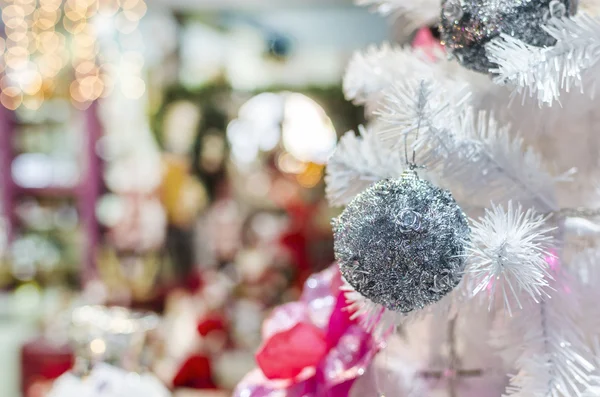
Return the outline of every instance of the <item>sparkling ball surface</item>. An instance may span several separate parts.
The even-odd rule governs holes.
[[[451,54],[462,64],[468,68],[479,72],[488,73],[489,69],[496,66],[487,59],[485,46],[489,41],[503,33],[508,34],[528,44],[540,47],[555,45],[555,40],[543,30],[542,26],[552,17],[562,17],[575,14],[577,4],[577,0],[442,0],[442,5],[440,29],[442,42]]]
[[[399,179],[389,179],[378,182],[356,197],[338,218],[333,221],[335,254],[344,278],[355,290],[373,302],[393,311],[407,313],[437,302],[459,284],[466,261],[465,248],[470,240],[470,230],[467,218],[450,193],[413,174],[405,175]]]

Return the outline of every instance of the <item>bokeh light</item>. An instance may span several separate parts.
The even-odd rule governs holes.
[[[56,85],[54,79],[73,80],[67,84],[72,102],[80,108],[100,97],[104,97],[113,91],[122,69],[127,69],[127,79],[119,85],[123,93],[130,98],[140,98],[146,89],[142,74],[144,64],[142,55],[138,52],[127,51],[126,56],[113,56],[100,62],[99,53],[119,53],[119,41],[136,32],[140,20],[148,10],[144,0],[7,0],[1,11],[5,38],[0,38],[0,75],[9,79],[3,83],[0,102],[9,109],[15,109],[22,105],[30,109],[38,108],[43,100],[52,96]],[[107,66],[112,61],[120,64],[117,68]]]

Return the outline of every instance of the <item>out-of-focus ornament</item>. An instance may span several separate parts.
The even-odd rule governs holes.
[[[400,178],[380,181],[359,195],[349,204],[340,217],[334,220],[334,249],[343,277],[355,291],[374,303],[394,312],[407,313],[423,308],[440,300],[459,284],[466,260],[466,245],[470,240],[470,230],[467,218],[450,193],[420,178],[414,172],[407,172]]]
[[[486,73],[495,66],[487,57],[485,45],[493,39],[503,33],[517,38],[530,45],[541,47],[554,45],[556,40],[543,29],[544,24],[552,17],[559,18],[575,14],[578,0],[442,0],[442,7],[440,28],[442,42],[450,52],[463,66],[476,71]]]
[[[315,397],[320,396],[340,397],[347,396],[356,379],[365,373],[373,358],[382,346],[383,340],[376,339],[359,324],[346,309],[346,300],[344,295],[339,289],[342,283],[337,265],[314,275],[307,280],[300,301],[286,304],[275,309],[263,325],[263,333],[264,343],[256,355],[259,368],[249,373],[238,386],[232,396],[237,397],[262,397],[278,395]]]
[[[165,155],[163,161],[164,171],[162,197],[170,223],[182,227],[189,227],[208,203],[208,197],[205,187],[199,180],[192,176],[189,162],[185,158],[171,155]]]
[[[149,374],[138,374],[129,372],[119,368],[104,364],[101,364],[94,368],[87,378],[83,379],[70,373],[64,375],[56,381],[47,397],[93,397],[97,396],[110,397],[130,397],[134,396],[155,397],[169,397],[172,395],[165,386],[155,377]]]
[[[157,378],[146,370],[150,362],[148,343],[148,334],[159,326],[159,318],[153,314],[135,313],[123,308],[114,307],[110,308],[98,306],[85,306],[74,310],[72,314],[70,336],[76,351],[76,357],[74,369],[57,379],[48,397],[90,397],[94,396],[113,397],[138,396],[155,397],[171,397],[170,392]]]

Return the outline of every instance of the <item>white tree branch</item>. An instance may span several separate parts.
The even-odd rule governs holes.
[[[587,89],[593,95],[596,89],[595,84],[595,79],[589,80],[585,72],[597,65],[600,60],[600,18],[593,18],[585,13],[572,18],[552,19],[544,29],[558,41],[554,46],[543,48],[535,47],[527,44],[506,34],[488,44],[487,49],[490,60],[499,66],[491,72],[498,74],[494,81],[499,84],[512,84],[517,86],[517,92],[537,97],[540,103],[551,104],[555,100],[559,99],[561,91],[568,92],[574,88],[581,90]]]
[[[375,131],[359,126],[359,137],[352,131],[345,134],[341,139],[336,150],[328,162],[327,173],[325,178],[327,186],[327,195],[331,205],[336,206],[346,205],[359,193],[375,182],[385,178],[399,177],[405,169],[405,163],[399,152],[388,147],[383,144]]]
[[[524,211],[521,206],[514,206],[510,201],[507,208],[493,205],[479,221],[473,221],[472,237],[469,253],[470,264],[466,270],[474,295],[483,295],[488,301],[488,307],[491,311],[495,298],[500,296],[509,315],[513,313],[512,306],[515,301],[522,310],[521,297],[523,293],[535,303],[548,296],[547,291],[551,277],[547,260],[550,255],[547,251],[551,238],[550,234],[552,229],[545,226],[545,218],[531,210]]]
[[[402,84],[397,84],[388,91],[385,97],[385,104],[377,114],[382,122],[389,126],[381,132],[383,140],[389,140],[394,147],[405,147],[410,144],[416,152],[417,163],[438,174],[444,179],[476,198],[478,194],[485,194],[485,202],[512,199],[525,205],[537,207],[541,213],[558,210],[554,192],[554,185],[559,180],[544,169],[541,156],[532,149],[524,147],[522,138],[511,138],[508,126],[500,127],[493,117],[483,112],[475,112],[468,103],[469,95],[463,88],[450,91],[443,86],[429,81],[411,79]]]

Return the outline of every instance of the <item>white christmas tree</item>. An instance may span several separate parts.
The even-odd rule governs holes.
[[[348,99],[366,108],[369,125],[345,134],[329,163],[327,178],[329,200],[333,206],[349,206],[334,224],[338,260],[347,285],[347,300],[368,327],[376,331],[398,328],[395,351],[385,351],[356,387],[358,395],[445,396],[600,397],[600,286],[600,191],[600,119],[597,83],[600,77],[600,0],[540,0],[536,2],[475,0],[357,0],[388,17],[401,16],[416,26],[440,25],[445,50],[425,55],[422,50],[385,44],[354,55],[348,67],[343,86]],[[394,212],[375,210],[373,206],[389,205],[379,196],[398,197],[387,181],[401,181],[416,172],[416,177],[448,191],[469,218],[470,232],[464,239],[464,265],[458,275],[439,273],[434,280],[457,276],[456,287],[433,303],[415,297],[410,311],[381,290],[395,270],[400,283],[409,276],[402,273],[406,263],[427,264],[434,253],[410,251],[410,244],[398,252],[398,239],[431,239],[435,242],[460,225],[446,218],[443,230],[421,228],[422,223],[447,214],[431,212],[413,214],[414,206]],[[388,266],[403,265],[382,273],[367,258],[378,258]],[[381,214],[392,214],[396,227],[382,226]],[[417,279],[414,293],[434,294],[420,289]],[[378,230],[370,235],[360,236],[363,230]],[[493,28],[483,26],[488,20],[495,20]],[[426,278],[436,269],[423,270]],[[419,237],[402,236],[407,231]],[[369,247],[382,253],[365,252]]]

